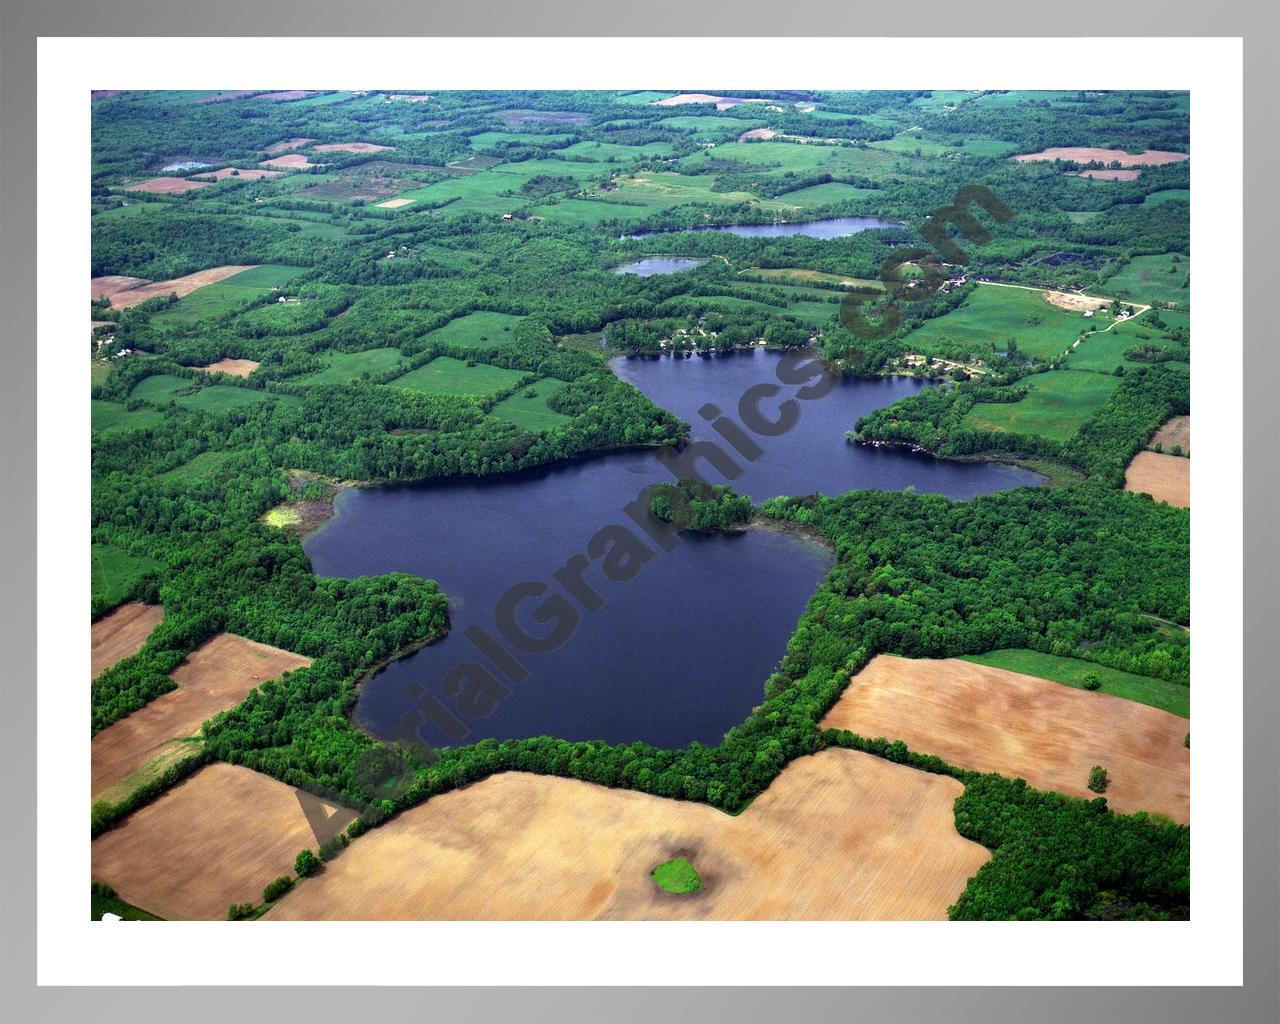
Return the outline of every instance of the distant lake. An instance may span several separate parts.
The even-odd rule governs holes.
[[[762,701],[764,680],[780,660],[800,614],[832,562],[830,552],[810,540],[773,530],[754,529],[733,535],[683,536],[672,551],[655,550],[632,580],[610,581],[593,559],[581,576],[604,603],[594,611],[565,595],[581,622],[566,643],[550,653],[518,655],[529,674],[485,718],[467,719],[468,741],[539,736],[678,747],[695,740],[712,745]],[[451,599],[452,630],[443,641],[393,663],[363,686],[355,714],[358,725],[385,739],[412,708],[416,686],[456,711],[442,684],[447,672],[468,661],[484,662],[463,632],[476,625],[496,639],[495,610],[500,597],[516,583],[546,582],[546,597],[563,591],[553,575],[601,529],[612,524],[640,532],[623,511],[649,484],[673,479],[652,450],[608,454],[506,476],[351,490],[338,496],[336,517],[303,544],[318,574],[345,577],[403,571],[437,580]],[[950,463],[902,450],[850,445],[843,436],[858,417],[926,386],[908,378],[840,381],[828,395],[803,403],[798,424],[783,436],[758,438],[762,452],[755,461],[737,460],[743,472],[732,486],[758,501],[778,494],[841,493],[852,488],[900,489],[907,486],[960,498],[1041,482],[1036,474],[993,463]],[[698,411],[710,402],[734,416],[743,392],[759,383],[776,383],[777,353],[757,350],[712,358],[616,359],[615,372],[693,426],[694,439],[718,438]],[[419,731],[423,741],[443,746],[452,740],[429,721]],[[522,625],[532,634],[548,631],[529,616],[541,599],[525,601]],[[708,481],[723,482],[716,470],[707,470]]]
[[[613,273],[634,275],[643,277],[670,274],[693,269],[707,261],[703,259],[676,257],[646,257],[616,268]]]
[[[785,223],[726,225],[644,232],[622,235],[622,239],[641,239],[657,235],[683,232],[717,232],[728,233],[744,237],[785,237],[800,236],[826,240],[853,235],[867,230],[904,227],[898,222],[872,217],[841,217],[819,220]]]

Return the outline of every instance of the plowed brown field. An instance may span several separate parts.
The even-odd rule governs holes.
[[[1191,458],[1145,451],[1141,451],[1135,455],[1125,472],[1125,490],[1150,494],[1154,499],[1179,507],[1190,507]]]
[[[130,308],[158,295],[174,294],[181,298],[206,285],[221,281],[257,265],[227,265],[200,271],[182,277],[160,282],[142,283],[124,290],[110,293],[112,308],[123,309]]]
[[[1126,813],[1142,810],[1158,812],[1184,823],[1189,821],[1189,751],[1183,746],[1188,720],[1155,708],[1102,693],[1078,690],[1043,679],[954,659],[918,660],[880,655],[858,674],[821,725],[849,730],[866,737],[904,741],[914,751],[939,756],[955,766],[1027,779],[1030,785],[1088,799],[1097,796],[1085,786],[1092,765],[1106,767],[1111,781],[1105,795],[1111,808]]]
[[[93,624],[91,628],[91,678],[96,678],[101,672],[141,649],[151,632],[163,619],[163,607],[136,602],[130,602],[117,608]]]
[[[223,920],[230,902],[260,902],[263,886],[278,876],[292,873],[294,858],[302,848],[316,849],[317,842],[293,788],[244,767],[217,763],[205,767],[92,842],[92,878],[112,885],[124,900],[169,920]],[[327,804],[327,812],[339,811],[341,823],[350,823],[355,813]]]
[[[960,783],[848,750],[830,750],[794,762],[737,818],[708,807],[571,780],[508,772],[434,799],[371,831],[271,910],[272,919],[940,919],[990,853],[955,832],[952,807],[962,790]],[[684,897],[662,893],[650,879],[652,868],[677,855],[689,858],[702,877],[703,889]]]
[[[97,798],[145,766],[147,762],[174,747],[174,739],[195,735],[204,720],[239,703],[253,688],[284,673],[310,664],[310,659],[231,634],[219,634],[192,652],[170,675],[179,686],[98,733],[92,740],[92,794]]]

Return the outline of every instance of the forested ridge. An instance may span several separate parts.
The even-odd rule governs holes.
[[[95,834],[213,758],[367,808],[351,836],[418,802],[505,769],[552,774],[740,811],[793,759],[839,744],[961,778],[956,827],[996,852],[952,910],[954,918],[1182,916],[1187,903],[1187,829],[956,769],[890,742],[822,732],[818,723],[860,668],[879,652],[931,658],[1031,647],[1189,686],[1189,616],[1189,515],[1122,490],[1125,464],[1168,416],[1189,412],[1189,331],[1184,318],[1190,162],[1146,167],[1136,181],[1097,181],[1070,174],[1093,164],[1012,162],[1008,156],[1060,145],[1187,151],[1185,96],[1170,93],[942,94],[926,90],[895,93],[735,93],[751,104],[659,108],[612,92],[442,93],[414,104],[383,94],[333,94],[281,103],[249,97],[220,103],[133,92],[94,101],[92,273],[160,281],[223,265],[261,265],[261,284],[236,279],[123,309],[95,300],[92,542],[159,566],[130,577],[122,595],[164,605],[165,618],[141,650],[92,682],[92,731],[97,732],[175,687],[168,674],[205,639],[228,631],[314,659],[204,725],[204,746],[118,806],[95,808]],[[316,577],[298,539],[263,520],[280,503],[330,494],[335,481],[382,482],[493,476],[616,448],[681,444],[688,427],[612,373],[607,358],[695,358],[758,345],[780,350],[812,345],[843,375],[901,372],[952,380],[850,423],[852,441],[918,446],[940,457],[1028,460],[1068,467],[1084,483],[959,501],[907,492],[777,497],[758,506],[726,489],[674,483],[650,495],[654,515],[693,530],[739,529],[751,517],[816,533],[834,545],[836,562],[809,604],[756,710],[717,745],[671,750],[540,737],[443,749],[428,758],[393,750],[412,783],[392,796],[368,788],[356,767],[378,745],[349,720],[359,681],[383,662],[448,630],[448,599],[432,581],[399,573],[351,580]],[[981,183],[1017,213],[964,243],[968,279],[917,303],[874,294],[862,308],[874,319],[896,308],[898,324],[870,338],[851,330],[840,310],[852,277],[875,290],[895,249],[928,244],[919,229],[970,184]],[[1112,368],[1076,324],[1082,344],[1064,358],[1028,351],[1045,322],[1028,316],[1000,337],[931,329],[969,315],[981,279],[1084,291],[1157,307],[1126,325]],[[974,426],[973,410],[1020,405],[1063,368],[1116,380],[1069,435]],[[232,177],[175,195],[139,192],[146,178],[254,166],[282,139],[314,164],[273,178]],[[873,215],[900,225],[835,238],[753,237],[686,228]],[[654,253],[698,258],[696,270],[648,278],[614,271]],[[314,150],[314,144],[360,141],[393,148],[372,153]],[[205,370],[223,358],[256,363],[246,377]],[[1167,293],[1145,294],[1156,256]],[[122,599],[94,592],[95,618]],[[774,140],[736,140],[755,127],[777,132]],[[190,158],[204,167],[165,172]]]

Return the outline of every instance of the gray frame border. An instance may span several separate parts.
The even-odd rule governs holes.
[[[8,1021],[217,1021],[474,1020],[599,1021],[770,1020],[1274,1022],[1280,1018],[1280,816],[1280,701],[1276,667],[1280,662],[1280,558],[1275,527],[1280,485],[1280,359],[1274,307],[1276,239],[1280,236],[1276,186],[1280,116],[1280,8],[1274,0],[1075,1],[1068,21],[1059,2],[876,0],[861,3],[686,0],[521,2],[517,0],[366,0],[362,4],[314,0],[208,0],[196,4],[137,0],[0,0],[0,220],[0,286],[5,314],[0,360],[0,448],[3,507],[0,531],[0,628],[5,682],[0,689],[0,900],[0,1019]],[[347,987],[39,988],[35,987],[35,585],[36,483],[35,432],[35,40],[41,36],[380,36],[392,28],[401,36],[654,36],[1051,37],[1083,34],[1243,37],[1245,69],[1245,222],[1244,519],[1244,985],[1238,988],[859,988]],[[674,15],[656,26],[654,12]]]

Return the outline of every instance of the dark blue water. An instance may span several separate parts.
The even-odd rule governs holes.
[[[613,273],[644,277],[669,274],[693,269],[707,261],[702,259],[679,257],[646,257],[616,268]]]
[[[416,726],[423,742],[439,744],[542,735],[669,746],[716,741],[761,701],[765,678],[781,657],[799,615],[830,564],[829,552],[808,540],[767,530],[706,537],[683,534],[672,551],[663,550],[623,511],[649,484],[674,478],[653,451],[617,453],[496,479],[354,490],[339,496],[336,517],[304,544],[318,574],[349,576],[405,571],[436,579],[450,597],[452,627],[447,639],[393,664],[363,686],[356,714],[358,723],[384,739]],[[849,445],[843,437],[857,417],[922,387],[905,378],[842,382],[821,398],[794,399],[799,385],[778,383],[779,356],[756,350],[725,357],[618,361],[615,371],[692,425],[695,441],[719,437],[698,412],[710,402],[737,420],[739,400],[754,384],[778,384],[780,392],[759,403],[762,414],[773,418],[781,402],[791,397],[800,417],[791,431],[776,437],[753,436],[761,451],[756,459],[722,458],[719,470],[742,469],[733,486],[758,500],[779,494],[838,493],[854,487],[898,489],[907,486],[962,498],[1039,481],[1035,474],[994,464],[950,464],[906,452]],[[474,625],[499,640],[495,609],[508,588],[527,582],[547,589],[521,605],[515,620],[534,636],[576,618],[569,638],[546,654],[512,651],[528,676],[516,685],[496,671],[463,634]],[[446,674],[465,663],[480,663],[510,692],[492,697],[484,717],[466,717],[460,696],[443,688]],[[606,527],[626,527],[642,553],[632,579],[609,579],[603,570],[604,553],[588,546],[594,534]],[[575,555],[586,565],[580,575],[552,576]],[[695,464],[713,484],[726,479],[704,460]],[[578,577],[591,589],[581,601]],[[545,601],[543,622],[531,616]]]
[[[813,221],[790,223],[752,224],[699,227],[685,230],[696,232],[723,232],[745,237],[785,237],[800,236],[826,240],[848,236],[868,230],[903,227],[902,223],[871,217],[840,217]],[[678,229],[622,235],[623,239],[641,239],[660,234],[674,233]]]

